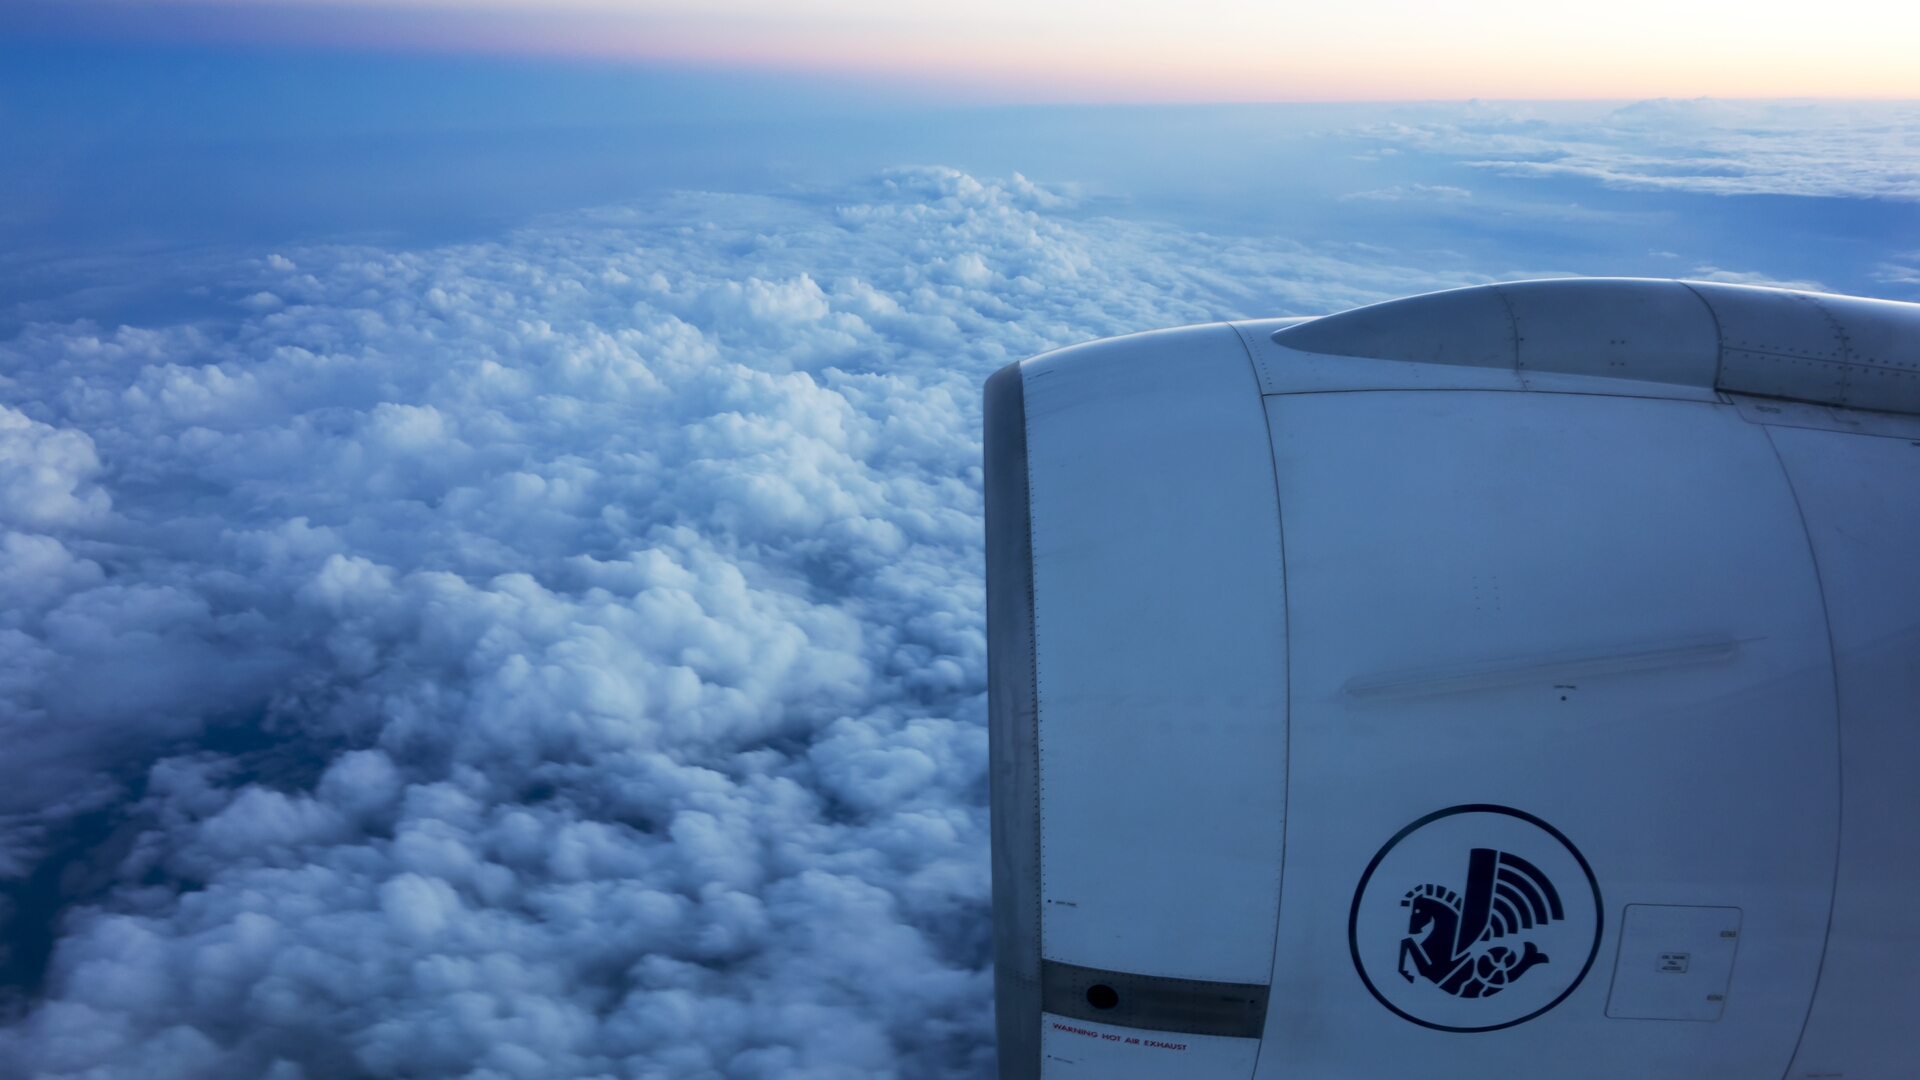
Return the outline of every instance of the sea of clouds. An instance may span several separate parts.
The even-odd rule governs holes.
[[[493,242],[440,247],[306,246],[181,266],[228,316],[117,325],[42,318],[0,344],[0,920],[0,1077],[957,1078],[992,1074],[978,388],[1002,364],[1094,336],[1223,318],[1315,313],[1488,278],[1420,268],[1421,257],[1361,243],[1313,247],[1090,216],[1066,189],[922,168],[894,170],[840,189],[777,196],[686,194],[547,219]],[[1493,174],[1644,190],[1912,201],[1920,192],[1920,115],[1910,108],[1649,102],[1579,125],[1494,106],[1361,130],[1381,152],[1442,153],[1474,167],[1446,183],[1412,180],[1346,195],[1345,205],[1472,204],[1471,176]],[[1904,253],[1875,272],[1893,288],[1920,281]],[[1701,265],[1695,276],[1762,277]]]
[[[43,983],[13,996],[0,1037],[0,1075],[55,1077],[984,1077],[992,1073],[978,387],[1002,364],[1092,336],[1228,317],[1315,312],[1470,281],[1305,249],[1070,215],[1068,199],[1028,183],[909,168],[826,198],[697,195],[549,220],[498,242],[413,251],[337,246],[264,253],[209,284],[235,298],[232,320],[140,327],[38,322],[0,348],[0,875],[53,889],[63,905]]]

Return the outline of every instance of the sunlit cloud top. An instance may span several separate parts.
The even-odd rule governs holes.
[[[1602,5],[1500,0],[1463,4],[1392,0],[1355,4],[1205,0],[1051,0],[976,0],[963,4],[900,3],[895,0],[477,0],[227,0],[215,3],[168,0],[0,1],[0,31],[12,37],[44,35],[604,57],[836,73],[943,84],[1000,99],[1136,101],[1376,100],[1455,98],[1641,98],[1655,96],[1920,98],[1920,72],[1910,48],[1920,37],[1920,6],[1840,0],[1812,9],[1775,0],[1618,0]]]

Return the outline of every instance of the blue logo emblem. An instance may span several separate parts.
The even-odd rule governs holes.
[[[1459,1032],[1491,1031],[1527,1021],[1556,1006],[1577,988],[1598,956],[1603,910],[1597,881],[1585,859],[1563,834],[1535,816],[1507,807],[1476,803],[1435,812],[1402,829],[1375,856],[1357,886],[1349,921],[1349,942],[1357,972],[1374,996],[1393,1012],[1421,1026]]]

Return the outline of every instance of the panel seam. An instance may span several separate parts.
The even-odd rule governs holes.
[[[1254,380],[1263,427],[1266,433],[1266,455],[1272,479],[1276,550],[1281,579],[1281,602],[1283,685],[1282,700],[1282,785],[1280,846],[1276,878],[1273,943],[1269,953],[1268,985],[1270,991],[1274,978],[1274,965],[1280,940],[1279,925],[1286,875],[1287,840],[1291,817],[1291,677],[1293,667],[1291,655],[1290,596],[1285,555],[1284,524],[1271,418],[1256,360],[1244,334],[1237,334],[1248,356],[1250,372]],[[1254,1075],[1258,1075],[1260,1057],[1265,1048],[1264,1027],[1254,1053]]]
[[[1726,349],[1725,334],[1716,309],[1708,299],[1687,281],[1678,282],[1697,298],[1707,310],[1715,328],[1716,346],[1715,370],[1711,387],[1714,391],[1722,389],[1723,366]]]
[[[1836,785],[1837,802],[1834,858],[1826,924],[1822,940],[1821,957],[1799,1033],[1782,1074],[1783,1080],[1791,1073],[1797,1060],[1819,996],[1829,952],[1844,836],[1846,782],[1843,731],[1837,656],[1826,590],[1810,527],[1795,484],[1770,427],[1762,425],[1762,430],[1780,468],[1801,523],[1809,561],[1813,568],[1816,588],[1820,596],[1822,616],[1829,648],[1829,672],[1835,709]]]
[[[1832,312],[1813,295],[1800,294],[1822,314],[1838,339],[1840,350],[1839,374],[1840,378],[1839,398],[1841,407],[1849,407],[1849,392],[1854,361],[1854,352],[1851,340],[1844,326]]]
[[[1495,285],[1490,287],[1494,294],[1500,301],[1508,317],[1513,357],[1512,368],[1522,391],[1530,390],[1522,363],[1520,346],[1521,342],[1518,320],[1511,301],[1504,290]]]

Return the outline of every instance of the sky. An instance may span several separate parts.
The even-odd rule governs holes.
[[[888,0],[169,0],[8,0],[0,15],[18,33],[140,41],[308,44],[729,64],[902,79],[1000,101],[1301,101],[1655,97],[1920,97],[1910,46],[1920,38],[1920,10],[1879,0],[1834,0],[1811,12],[1784,0],[1613,0],[1605,5],[1493,0],[1472,4],[1377,0],[1362,4],[1196,0],[1173,4],[1136,0],[977,0],[963,5]]]
[[[117,36],[12,7],[0,46],[0,739],[0,1077],[986,1077],[992,1075],[978,388],[1002,364],[1094,336],[1224,318],[1324,313],[1415,292],[1529,276],[1623,274],[1777,283],[1920,301],[1920,104],[1900,101],[1681,99],[1223,102],[995,99],[845,64],[829,69],[252,39],[221,29],[162,35],[123,8]]]

